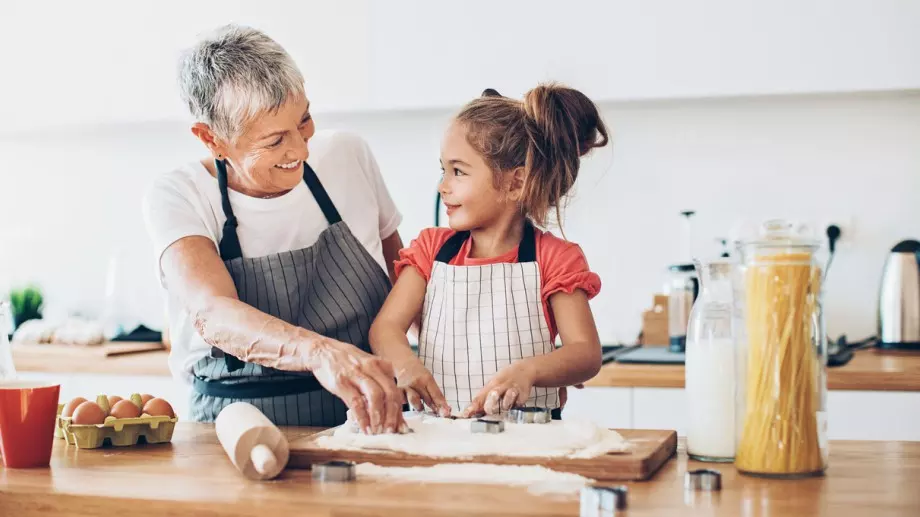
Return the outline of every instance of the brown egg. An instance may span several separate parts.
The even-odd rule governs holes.
[[[87,399],[81,397],[77,397],[68,402],[63,408],[61,415],[63,417],[68,417],[72,416],[76,408],[82,403],[87,401]]]
[[[151,399],[155,398],[155,397],[149,394],[141,394],[141,407],[146,406],[146,405]]]
[[[72,423],[79,425],[91,425],[100,424],[104,422],[106,415],[105,411],[97,404],[95,402],[87,401],[77,406],[73,413]]]
[[[109,405],[110,408],[113,408],[117,402],[118,402],[124,399],[123,398],[115,395],[108,395],[107,398]]]
[[[138,418],[141,414],[141,409],[130,400],[121,400],[113,405],[110,411],[110,415],[118,419],[127,418]]]
[[[167,416],[171,418],[175,415],[172,407],[166,400],[159,398],[153,398],[146,403],[143,410],[143,413],[153,416]]]

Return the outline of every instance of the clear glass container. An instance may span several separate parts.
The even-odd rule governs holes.
[[[685,390],[688,408],[687,451],[692,459],[717,462],[731,462],[735,456],[736,426],[735,409],[736,401],[735,346],[733,288],[735,264],[726,258],[706,263],[695,262],[700,282],[700,291],[690,314],[686,341]]]
[[[0,382],[12,380],[16,378],[16,372],[13,361],[10,341],[8,337],[9,305],[6,301],[0,301]]]
[[[738,291],[743,292],[744,302],[741,318],[744,325],[744,337],[737,348],[738,438],[735,459],[736,468],[743,473],[772,477],[802,477],[822,474],[827,467],[826,371],[827,353],[822,303],[822,270],[817,260],[818,241],[813,239],[804,228],[782,220],[765,222],[758,237],[742,242],[740,249],[743,263]]]

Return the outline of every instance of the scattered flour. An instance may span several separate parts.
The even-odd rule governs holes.
[[[579,492],[581,488],[592,483],[591,479],[575,474],[558,472],[541,466],[516,466],[469,463],[465,464],[444,464],[428,467],[382,467],[367,463],[357,465],[356,476],[360,479],[372,479],[376,481],[469,484],[490,484],[520,486],[526,486],[535,494],[567,494]]]
[[[496,455],[508,457],[548,457],[591,458],[610,453],[626,452],[629,448],[628,442],[618,433],[586,421],[554,421],[544,424],[526,424],[506,423],[505,432],[496,434],[470,433],[470,419],[447,419],[411,412],[406,414],[406,422],[412,429],[413,433],[386,435],[366,435],[356,431],[348,424],[336,428],[333,434],[316,438],[316,445],[322,448],[343,450],[377,450],[444,458],[470,458],[478,456]]]

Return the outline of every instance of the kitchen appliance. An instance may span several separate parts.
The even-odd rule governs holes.
[[[668,317],[669,351],[675,353],[681,353],[685,351],[687,329],[691,310],[699,292],[699,281],[693,264],[677,264],[669,267],[670,277],[668,284]]]
[[[886,261],[880,287],[878,305],[878,325],[879,339],[878,344],[879,348],[920,350],[920,243],[916,240],[903,240],[893,247]]]
[[[687,210],[680,213],[684,218],[684,232],[682,239],[681,262],[674,264],[669,267],[670,276],[668,284],[668,313],[669,351],[675,353],[681,353],[685,351],[687,329],[689,321],[690,312],[699,292],[699,282],[693,260],[691,232],[691,218],[696,212],[691,210]]]
[[[667,300],[667,320],[668,346],[648,346],[649,342],[643,338],[643,346],[635,349],[623,351],[615,360],[621,363],[646,364],[684,364],[687,331],[691,310],[699,292],[699,280],[693,261],[691,233],[691,218],[696,212],[692,210],[681,211],[684,223],[684,229],[677,261],[668,268],[669,275],[665,288]]]

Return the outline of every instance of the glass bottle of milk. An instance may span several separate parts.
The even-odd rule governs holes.
[[[687,333],[685,375],[685,389],[688,411],[688,422],[686,442],[689,456],[695,460],[717,462],[732,462],[735,454],[735,337],[733,322],[733,288],[734,264],[727,258],[705,263],[695,261],[701,285],[700,293],[691,311]]]

